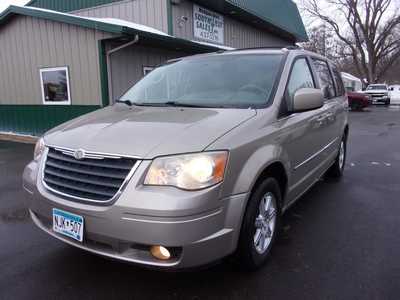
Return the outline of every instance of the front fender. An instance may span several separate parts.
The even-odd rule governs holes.
[[[223,193],[227,195],[233,195],[247,193],[252,190],[262,172],[269,166],[277,162],[281,163],[284,167],[289,183],[290,179],[290,173],[289,171],[291,168],[288,155],[281,146],[274,144],[269,144],[252,151],[250,155],[246,155],[247,149],[243,149],[231,152],[229,162],[229,167],[226,176]]]

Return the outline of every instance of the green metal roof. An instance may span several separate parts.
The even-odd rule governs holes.
[[[67,12],[102,5],[114,2],[123,1],[121,0],[32,0],[25,5],[29,6],[48,9],[63,12]]]
[[[165,34],[160,34],[150,31],[146,31],[143,27],[135,28],[115,24],[111,22],[87,18],[65,13],[58,12],[45,9],[40,9],[31,7],[9,6],[4,12],[0,14],[0,27],[11,18],[17,15],[21,15],[39,18],[83,27],[106,32],[113,33],[119,36],[132,36],[139,35],[141,39],[156,44],[161,44],[172,49],[189,50],[193,52],[200,53],[221,50],[220,46],[216,45],[200,43],[184,39],[178,38]]]
[[[220,12],[254,25],[290,40],[294,42],[301,42],[308,41],[308,36],[296,4],[291,0],[192,0],[195,2]],[[65,12],[117,2],[123,0],[32,0],[26,5],[36,7]]]
[[[267,1],[251,0],[227,0],[231,3],[272,24],[292,34],[301,41],[307,41],[308,38],[305,27],[297,6],[292,0],[271,0]]]

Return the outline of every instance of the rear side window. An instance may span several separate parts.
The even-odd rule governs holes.
[[[345,90],[343,82],[341,75],[336,68],[333,68],[333,74],[336,84],[336,89],[337,93],[336,94],[337,96],[341,96],[345,95]]]
[[[288,108],[291,109],[292,107],[293,99],[295,94],[299,89],[306,88],[315,88],[315,86],[311,70],[307,61],[305,58],[301,58],[296,60],[293,66],[287,87],[286,93],[287,103]]]
[[[320,80],[321,88],[323,92],[326,99],[330,99],[334,97],[335,97],[335,88],[333,79],[327,63],[324,61],[316,59],[313,59],[316,71]]]

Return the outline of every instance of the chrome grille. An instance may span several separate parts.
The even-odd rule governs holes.
[[[73,151],[54,148],[49,148],[47,155],[43,173],[43,181],[46,187],[52,191],[70,198],[86,201],[105,202],[113,200],[121,190],[128,179],[133,172],[139,161],[132,158],[124,158],[107,155],[88,154],[84,159],[76,159],[73,155]]]
[[[373,94],[369,95],[372,96],[374,98],[380,98],[388,96],[386,95],[388,94],[381,93],[379,94]]]

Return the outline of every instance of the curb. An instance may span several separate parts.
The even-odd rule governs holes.
[[[8,141],[22,143],[30,144],[34,144],[37,142],[38,138],[38,137],[26,135],[22,135],[11,133],[1,133],[0,131],[0,141]]]

